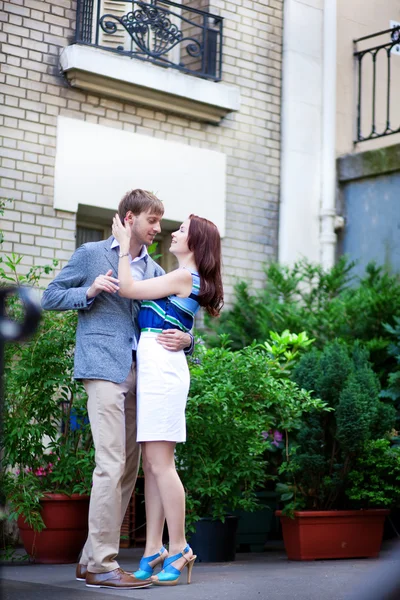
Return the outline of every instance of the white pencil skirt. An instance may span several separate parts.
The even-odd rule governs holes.
[[[167,441],[182,442],[186,441],[186,434],[185,411],[190,382],[189,371],[184,351],[174,352],[166,350],[156,341],[157,333],[147,332],[142,332],[139,341],[137,352],[137,442],[154,441]]]

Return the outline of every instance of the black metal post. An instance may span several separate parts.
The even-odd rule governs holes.
[[[372,101],[372,125],[371,136],[376,133],[376,64],[377,52],[373,52],[375,53],[372,53],[373,67],[373,73],[372,94],[373,94]]]
[[[76,19],[75,44],[82,40],[81,39],[81,32],[82,12],[82,0],[77,0]]]
[[[96,25],[95,42],[96,46],[100,45],[99,44],[99,30],[100,12],[100,6],[101,2],[102,1],[98,0],[97,5],[97,15],[96,22],[95,27]]]
[[[205,67],[206,69],[206,74],[212,76],[214,79],[217,75],[217,45],[218,31],[207,26],[206,33],[206,48],[207,46],[206,63]]]
[[[357,118],[357,140],[359,141],[361,138],[361,105],[362,77],[362,73],[361,62],[362,58],[360,55],[358,58],[358,95]]]
[[[391,49],[388,49],[387,52],[387,102],[386,113],[387,111],[386,118],[386,132],[390,132],[390,95],[391,65]]]

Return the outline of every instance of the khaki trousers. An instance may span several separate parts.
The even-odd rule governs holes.
[[[108,572],[119,567],[116,560],[119,550],[121,524],[134,489],[140,460],[140,447],[136,440],[136,366],[133,362],[128,378],[121,384],[100,380],[83,380],[88,397],[88,411],[95,450],[95,466],[89,509],[89,530],[88,537],[82,552],[80,563],[88,566],[89,571],[95,573]]]

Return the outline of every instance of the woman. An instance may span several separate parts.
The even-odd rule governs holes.
[[[196,558],[185,537],[185,495],[183,486],[176,471],[174,455],[175,443],[186,441],[185,408],[190,383],[188,366],[183,352],[170,352],[157,343],[156,337],[162,330],[173,328],[189,331],[193,327],[194,315],[202,305],[211,316],[218,316],[223,304],[223,292],[221,274],[221,242],[217,227],[208,220],[192,215],[173,233],[170,250],[178,260],[179,267],[169,274],[144,281],[134,281],[130,272],[129,250],[131,233],[129,224],[123,225],[117,214],[113,221],[113,234],[120,244],[118,279],[120,295],[143,301],[139,316],[141,332],[137,353],[137,441],[141,443],[143,467],[145,476],[146,534],[145,552],[135,577],[142,579],[151,579],[155,585],[176,585],[184,567],[188,567],[188,583],[190,583],[192,567]],[[168,526],[169,538],[169,554],[162,544],[162,537],[165,518]],[[162,571],[156,576],[152,576],[154,567],[162,562]]]

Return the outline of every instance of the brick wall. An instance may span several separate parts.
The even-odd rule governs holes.
[[[240,87],[242,103],[240,112],[229,115],[218,127],[92,95],[70,88],[59,74],[58,63],[60,51],[73,40],[76,3],[71,0],[11,0],[7,2],[0,1],[1,51],[1,141],[0,158],[1,196],[12,199],[5,212],[2,228],[7,233],[3,249],[24,254],[23,264],[26,271],[31,265],[48,264],[51,258],[59,258],[64,265],[75,248],[76,215],[53,209],[54,171],[57,114],[125,130],[224,152],[227,156],[227,234],[223,243],[224,275],[225,289],[228,301],[236,279],[247,278],[258,288],[263,281],[263,265],[268,257],[276,257],[279,183],[282,10],[283,0],[236,0],[232,1],[214,0],[209,3],[209,10],[224,17],[223,81]]]

